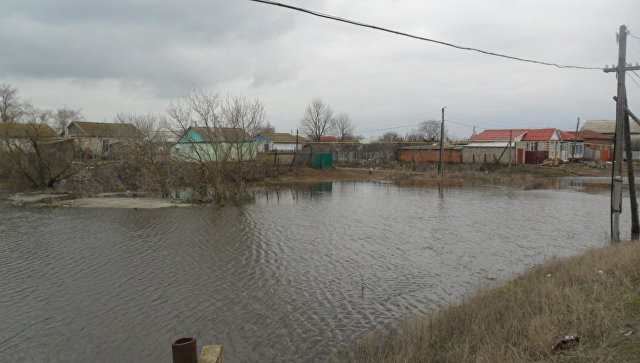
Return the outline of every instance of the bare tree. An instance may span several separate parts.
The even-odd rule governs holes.
[[[402,142],[403,140],[402,136],[398,134],[399,133],[393,131],[389,131],[380,136],[378,140],[384,142]]]
[[[19,119],[27,114],[30,108],[28,103],[20,99],[17,89],[8,84],[0,84],[0,121],[3,123],[14,122],[18,122]]]
[[[264,106],[257,100],[250,100],[243,97],[228,97],[221,99],[218,94],[194,91],[183,98],[172,102],[168,110],[169,118],[183,130],[185,140],[176,145],[175,153],[184,159],[196,163],[200,168],[200,179],[204,181],[206,187],[201,189],[207,195],[209,187],[214,200],[219,203],[229,199],[237,201],[244,197],[246,180],[254,166],[254,162],[257,151],[257,145],[250,137],[264,126],[265,115]],[[191,127],[195,127],[203,140],[188,140],[187,132]]]
[[[415,130],[408,133],[404,136],[404,141],[407,142],[421,142],[425,141],[423,135],[417,131],[416,132]]]
[[[120,175],[126,178],[126,184],[133,188],[159,194],[163,197],[169,196],[172,188],[177,188],[181,170],[178,164],[170,155],[172,140],[177,136],[173,131],[164,129],[167,121],[163,115],[145,114],[118,113],[113,121],[117,123],[131,123],[141,132],[141,137],[125,137],[119,157],[122,166]]]
[[[255,136],[258,134],[265,135],[263,134],[275,133],[276,131],[274,126],[270,124],[271,123],[267,121],[264,125],[264,126],[257,130],[257,134],[253,136]]]
[[[85,118],[80,109],[76,110],[64,107],[62,108],[58,108],[53,116],[54,120],[52,126],[57,133],[60,134],[65,131],[64,130],[71,122],[80,121],[85,121]]]
[[[354,135],[355,127],[348,113],[341,113],[335,120],[335,125],[334,127],[336,135],[341,141],[351,141],[355,139]]]
[[[59,182],[72,176],[79,171],[79,165],[74,163],[77,154],[75,151],[73,141],[58,139],[50,125],[53,121],[54,112],[49,110],[34,110],[26,116],[27,123],[4,124],[2,128],[3,132],[0,137],[3,143],[2,154],[2,160],[17,174],[28,181],[33,188],[53,187]]]
[[[319,98],[315,98],[307,107],[301,122],[301,128],[303,133],[310,139],[314,141],[320,141],[322,137],[327,135],[333,129],[334,125],[333,111],[330,106],[326,104]]]
[[[422,135],[425,141],[440,141],[441,122],[434,120],[429,120],[421,123],[418,129],[418,133]],[[447,139],[447,130],[445,127],[444,134],[444,138]]]

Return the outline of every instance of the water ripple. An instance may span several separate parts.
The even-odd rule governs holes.
[[[170,362],[170,343],[179,336],[196,336],[200,344],[224,344],[226,361],[324,361],[335,350],[367,331],[393,323],[403,317],[427,313],[461,298],[464,294],[489,283],[487,277],[503,279],[554,256],[565,256],[605,244],[608,228],[607,195],[559,191],[519,191],[488,188],[446,190],[442,197],[436,189],[400,188],[387,184],[348,182],[295,190],[261,191],[253,205],[220,208],[202,207],[150,210],[86,209],[37,209],[0,207],[0,320],[0,361],[112,361]]]

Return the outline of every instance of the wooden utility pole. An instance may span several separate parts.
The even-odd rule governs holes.
[[[575,151],[577,143],[580,121],[580,117],[577,118],[576,130],[574,136],[574,140],[572,148],[571,157],[572,161],[575,161]]]
[[[640,226],[638,218],[638,205],[636,197],[635,182],[631,144],[629,117],[628,113],[626,111],[626,96],[624,101],[625,105],[624,130],[625,152],[626,152],[628,184],[629,192],[631,216],[631,240],[637,240],[640,235]]]
[[[612,173],[611,200],[611,237],[612,241],[620,241],[619,226],[619,222],[622,205],[622,191],[623,183],[622,170],[623,158],[622,154],[623,148],[623,142],[626,140],[625,133],[625,119],[627,119],[625,72],[629,70],[635,70],[640,69],[640,66],[627,66],[626,61],[626,49],[627,29],[625,25],[621,25],[618,36],[619,51],[617,68],[605,68],[603,72],[616,72],[617,76],[616,119],[614,150],[614,160]],[[627,166],[632,169],[632,164],[630,161]],[[635,213],[637,220],[637,211]],[[636,224],[637,222],[631,222]]]
[[[443,156],[444,150],[444,112],[446,107],[442,107],[442,112],[441,126],[440,141],[439,163],[439,165],[438,172],[439,176],[443,176],[444,164],[444,160]]]

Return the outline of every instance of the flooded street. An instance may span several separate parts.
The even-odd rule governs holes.
[[[391,184],[364,182],[335,182],[302,189],[259,190],[254,204],[216,208],[205,206],[143,210],[100,208],[19,208],[0,205],[0,361],[133,362],[171,362],[171,342],[180,336],[196,336],[199,345],[223,344],[225,362],[324,361],[343,344],[351,344],[360,334],[409,316],[429,312],[454,301],[477,288],[491,286],[493,279],[503,280],[555,256],[563,257],[609,243],[609,189],[588,193],[575,189],[522,191],[501,187],[461,188],[440,191],[436,188],[401,188]],[[628,203],[625,199],[622,228],[628,238]]]

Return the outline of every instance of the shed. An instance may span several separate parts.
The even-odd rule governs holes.
[[[515,153],[515,143],[511,143],[509,148],[509,142],[502,141],[502,142],[471,143],[463,146],[462,153],[462,163],[489,163],[510,164],[514,163],[516,154]]]

